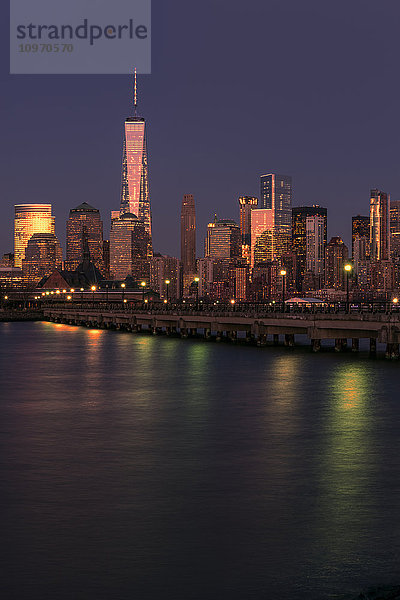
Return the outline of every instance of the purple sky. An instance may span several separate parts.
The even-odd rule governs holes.
[[[150,184],[153,219],[154,249],[174,256],[179,254],[179,215],[182,194],[194,193],[198,218],[198,255],[202,255],[205,226],[216,211],[220,218],[238,218],[237,197],[242,194],[259,195],[259,174],[273,171],[293,175],[294,205],[318,203],[328,208],[329,235],[342,235],[349,244],[352,214],[367,214],[370,187],[378,187],[400,200],[399,137],[400,90],[399,70],[400,48],[400,5],[398,0],[338,0],[334,2],[312,0],[203,0],[197,3],[184,0],[153,0],[153,75],[139,77],[139,110],[147,120]],[[127,76],[8,76],[8,15],[3,2],[1,12],[1,174],[0,253],[13,250],[13,205],[17,203],[51,202],[56,219],[56,232],[65,248],[65,223],[69,209],[85,201],[101,209],[106,233],[109,229],[110,211],[119,207],[123,120],[130,112],[131,79]]]

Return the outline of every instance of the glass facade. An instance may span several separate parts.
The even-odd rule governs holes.
[[[273,222],[274,217],[272,209],[253,209],[251,216],[251,265],[252,267],[259,262],[272,261],[273,259]]]
[[[24,281],[27,286],[35,286],[44,276],[48,276],[56,269],[62,269],[62,252],[60,244],[56,236],[50,233],[39,233],[33,235],[28,242],[25,252],[25,257],[22,262],[22,268]]]
[[[151,237],[152,226],[151,211],[149,193],[148,168],[145,124],[145,120],[141,117],[129,117],[125,120],[122,168],[122,178],[121,199],[120,208],[121,214],[126,213],[134,214],[144,225],[147,233]]]
[[[370,237],[370,216],[357,215],[352,217],[352,255],[354,258],[354,244],[356,239],[362,237],[366,237],[369,241]],[[369,247],[367,250],[367,255],[369,255]]]
[[[103,249],[103,223],[102,223],[99,210],[86,203],[83,203],[70,211],[66,227],[66,259],[65,268],[72,271],[76,269],[83,260],[84,247],[83,246],[84,232],[87,239],[90,253],[90,259],[101,272],[104,272]]]
[[[306,266],[307,270],[317,276],[322,276],[324,272],[325,246],[324,239],[325,222],[323,217],[318,215],[306,217]]]
[[[183,197],[181,211],[181,260],[184,274],[194,274],[196,269],[196,222],[195,203],[193,195],[189,194],[185,194]]]
[[[128,276],[132,276],[136,279],[140,279],[148,274],[148,262],[147,257],[149,241],[149,236],[142,222],[134,215],[130,213],[124,213],[120,217],[112,219],[110,234],[110,275],[112,279],[120,280],[124,279]]]
[[[295,253],[297,257],[296,280],[296,287],[298,291],[302,291],[302,283],[307,267],[306,261],[307,253],[307,245],[306,222],[307,217],[318,216],[322,217],[324,222],[323,241],[325,248],[327,243],[327,209],[318,205],[308,206],[292,207],[292,249]]]
[[[252,210],[256,208],[258,204],[258,198],[250,196],[239,196],[240,218],[240,226],[242,250],[242,257],[246,259],[249,264],[251,257],[251,216]]]
[[[51,204],[23,204],[15,206],[14,239],[14,263],[16,267],[22,267],[22,261],[25,257],[25,250],[29,240],[35,233],[55,233],[55,218],[51,215],[52,209]]]
[[[390,196],[387,194],[376,189],[372,189],[370,197],[370,246],[371,260],[389,260],[390,250],[389,219],[390,205]]]
[[[205,242],[205,256],[213,258],[230,258],[239,257],[241,254],[241,238],[239,225],[232,220],[218,220],[209,224],[207,230],[207,236]]]
[[[273,217],[273,253],[274,259],[280,259],[283,253],[289,250],[291,241],[292,205],[292,177],[285,175],[273,174],[261,175],[260,182],[260,208],[272,210]]]

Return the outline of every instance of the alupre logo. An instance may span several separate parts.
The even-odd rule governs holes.
[[[97,74],[130,74],[135,65],[139,73],[151,73],[151,0],[71,0],[11,0],[10,11],[10,73]]]

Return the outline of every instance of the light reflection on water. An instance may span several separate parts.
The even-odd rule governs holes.
[[[262,349],[80,328],[46,323],[0,324],[1,394],[0,477],[5,484],[0,507],[4,515],[3,538],[7,551],[3,561],[10,598],[97,598],[285,598],[322,600],[392,580],[398,575],[399,503],[398,364],[355,359],[353,355],[320,354],[272,347]]]

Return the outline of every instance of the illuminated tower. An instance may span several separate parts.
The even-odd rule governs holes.
[[[367,238],[369,244],[370,234],[370,217],[368,216],[357,215],[352,217],[352,255],[354,258],[354,246],[356,238]],[[368,247],[367,249],[367,257],[368,255]]]
[[[77,207],[70,210],[69,217],[66,227],[66,259],[65,268],[72,271],[76,269],[79,264],[83,262],[83,255],[84,251],[83,244],[83,232],[85,227],[90,254],[90,259],[101,272],[104,268],[103,255],[103,223],[102,223],[99,210],[84,202]]]
[[[273,257],[273,211],[270,209],[253,209],[251,215],[251,265],[252,269],[257,263],[272,261]]]
[[[55,233],[55,219],[51,212],[51,204],[23,204],[15,206],[14,246],[14,264],[17,268],[22,266],[22,261],[25,257],[25,252],[29,239],[36,233]]]
[[[260,191],[261,195],[260,202],[260,209],[268,209],[272,211],[273,221],[272,251],[274,260],[281,258],[283,254],[287,253],[290,247],[291,237],[292,205],[292,179],[290,176],[275,174],[261,175],[260,182]]]
[[[186,274],[194,274],[196,266],[196,223],[195,204],[193,195],[189,194],[185,194],[183,197],[181,211],[181,258],[184,276]]]
[[[149,263],[147,259],[148,252],[149,236],[143,224],[134,214],[128,213],[123,213],[120,217],[112,218],[110,234],[110,275],[112,279],[120,280],[130,276],[137,280],[148,277]]]
[[[148,170],[145,123],[145,119],[137,115],[137,91],[136,70],[135,68],[134,89],[134,116],[126,118],[124,125],[123,160],[122,161],[122,181],[120,211],[121,215],[125,213],[134,214],[144,224],[146,231],[151,239],[151,234],[152,224],[149,191]],[[149,256],[152,256],[152,247],[150,243],[149,248]]]
[[[376,189],[372,189],[370,197],[370,250],[371,260],[389,260],[390,248],[390,234],[389,223],[390,199],[389,195]]]
[[[320,215],[306,216],[306,270],[314,275],[318,283],[318,288],[322,287],[322,282],[324,273],[325,253],[325,220],[323,216]]]
[[[241,246],[240,227],[232,220],[217,220],[216,217],[213,223],[209,223],[207,229],[207,235],[205,241],[205,257],[210,257],[215,259],[226,258],[236,258],[241,256]]]
[[[307,217],[318,216],[322,217],[324,222],[324,231],[323,242],[325,247],[327,244],[327,209],[318,205],[314,205],[312,206],[301,206],[292,208],[292,251],[296,254],[297,260],[296,287],[299,292],[302,288],[302,283],[307,267],[307,242],[306,223]]]
[[[242,253],[242,257],[246,259],[249,264],[250,261],[251,239],[251,218],[252,210],[256,208],[258,203],[258,198],[250,196],[239,196],[240,216],[240,225],[241,237]]]

